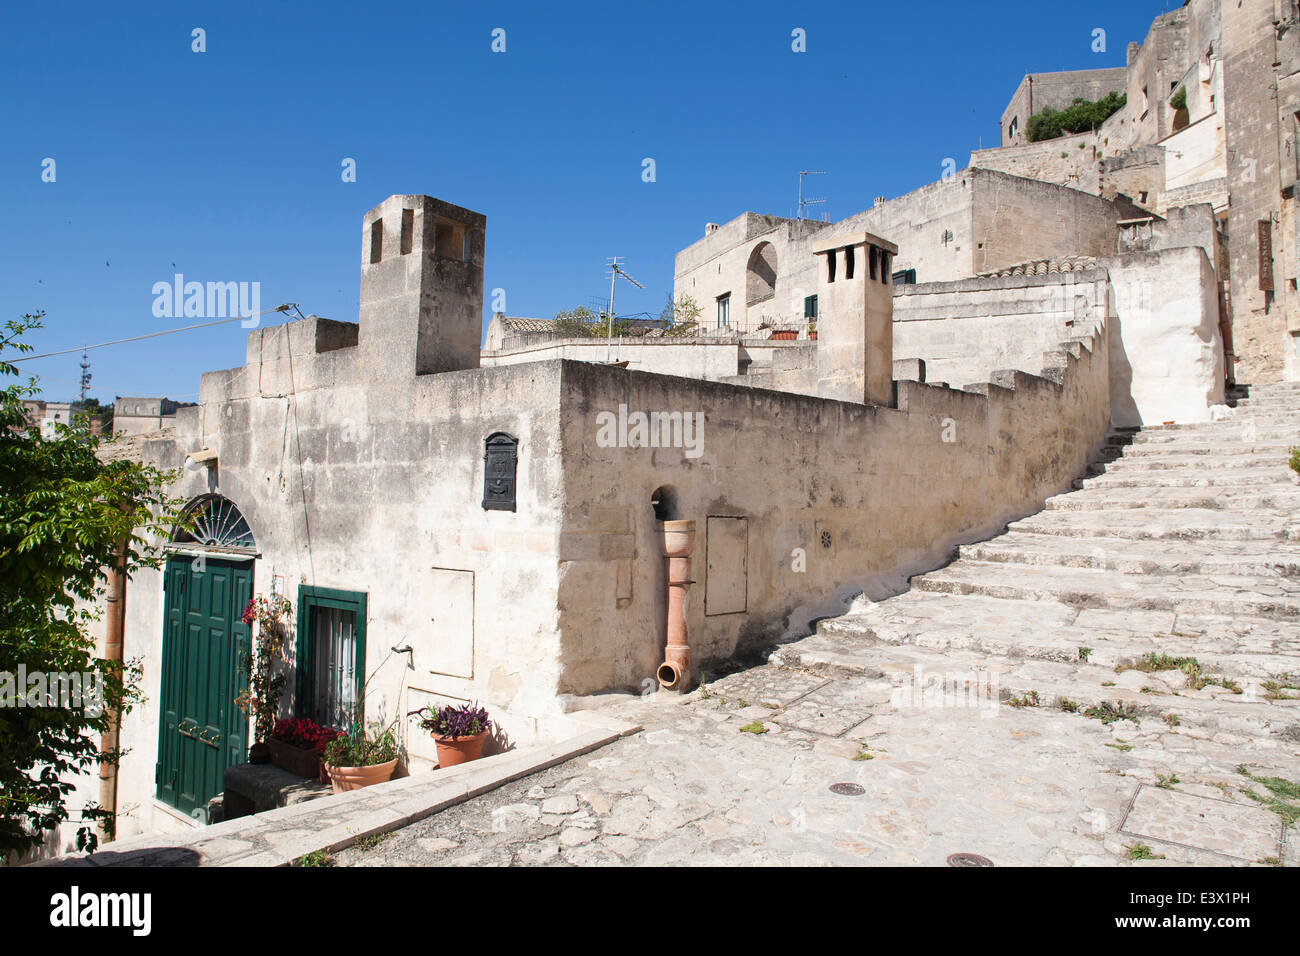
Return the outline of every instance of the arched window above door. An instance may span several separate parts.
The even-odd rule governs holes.
[[[218,494],[206,494],[193,499],[185,508],[172,536],[172,544],[195,544],[205,547],[228,549],[253,550],[256,546],[249,524],[238,508],[228,499]]]

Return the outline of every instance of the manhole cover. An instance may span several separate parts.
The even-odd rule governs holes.
[[[839,795],[858,796],[865,794],[865,788],[859,784],[853,783],[836,783],[829,786],[830,791]]]
[[[950,866],[957,867],[992,867],[995,865],[988,858],[972,853],[956,853],[947,857],[947,861]]]

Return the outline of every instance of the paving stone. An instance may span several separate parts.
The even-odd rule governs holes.
[[[1244,806],[1219,799],[1182,793],[1172,790],[1143,786],[1121,828],[1124,833],[1225,855],[1252,862],[1278,854],[1281,835],[1281,824],[1279,816],[1261,808]]]

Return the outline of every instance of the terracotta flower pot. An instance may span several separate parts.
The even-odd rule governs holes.
[[[318,756],[314,751],[297,747],[275,738],[268,738],[266,744],[270,751],[271,763],[295,775],[315,780],[320,779],[321,775],[320,761]]]
[[[329,777],[333,793],[337,794],[389,781],[397,765],[397,758],[385,763],[363,767],[335,767],[326,765],[325,769]]]
[[[481,758],[486,731],[475,735],[455,737],[446,737],[433,735],[436,746],[439,768],[445,768]]]

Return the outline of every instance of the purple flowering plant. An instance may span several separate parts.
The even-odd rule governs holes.
[[[410,713],[409,716],[416,717],[420,727],[438,737],[461,737],[472,736],[493,729],[487,710],[475,703],[456,705],[446,704],[439,707],[426,706]]]

